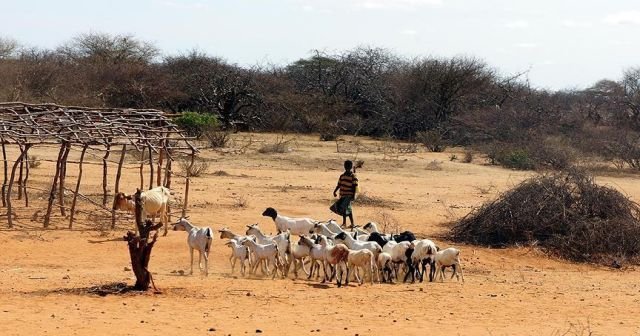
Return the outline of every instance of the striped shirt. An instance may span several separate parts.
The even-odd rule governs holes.
[[[354,173],[350,172],[344,172],[340,177],[338,183],[339,188],[341,197],[346,196],[354,196],[356,189],[358,185],[358,180]]]

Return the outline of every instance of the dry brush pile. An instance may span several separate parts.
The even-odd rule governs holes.
[[[618,265],[621,260],[638,263],[640,252],[640,206],[615,189],[609,187],[597,185],[591,176],[579,171],[568,172],[539,176],[527,180],[471,213],[454,225],[450,233],[452,240],[494,247],[501,247],[522,244],[542,246],[548,253],[567,259],[583,262],[595,262]]]

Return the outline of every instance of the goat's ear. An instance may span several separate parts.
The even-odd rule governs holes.
[[[125,199],[130,200],[134,199],[133,198],[133,196],[131,195],[123,195]]]

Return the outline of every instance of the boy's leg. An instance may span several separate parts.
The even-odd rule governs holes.
[[[345,215],[341,216],[343,217],[342,227],[346,227],[346,220],[347,216]]]
[[[349,214],[350,224],[351,222],[351,228],[355,227],[354,226],[354,223],[353,214]]]

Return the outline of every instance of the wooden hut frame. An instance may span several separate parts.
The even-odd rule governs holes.
[[[109,198],[108,191],[108,160],[112,151],[121,149],[115,180],[115,192],[120,192],[120,181],[126,149],[131,146],[141,153],[140,172],[140,186],[144,184],[143,174],[145,151],[148,155],[150,171],[149,189],[163,182],[163,186],[170,187],[172,173],[171,164],[175,155],[188,155],[192,163],[198,151],[187,136],[160,110],[149,109],[90,108],[49,104],[28,104],[20,102],[0,103],[0,141],[2,146],[4,177],[1,190],[2,206],[7,208],[7,217],[9,228],[13,227],[13,216],[12,191],[14,183],[18,185],[18,199],[23,199],[28,208],[27,182],[29,173],[28,153],[31,148],[38,146],[59,146],[59,152],[52,184],[48,192],[48,203],[43,225],[48,228],[56,197],[62,215],[65,215],[64,191],[70,192],[74,195],[69,210],[70,215],[69,229],[73,224],[78,196],[93,203],[100,209],[110,212],[112,220],[111,227],[115,228],[116,212],[107,206]],[[103,171],[103,196],[101,204],[93,202],[79,192],[81,183],[83,163],[87,150],[101,152]],[[74,146],[81,151],[78,167],[79,173],[74,189],[66,189],[65,180],[69,153]],[[18,146],[20,153],[17,159],[11,165],[7,159],[7,146]],[[182,212],[185,215],[188,204],[189,177],[187,171]],[[158,156],[154,168],[154,154]]]

